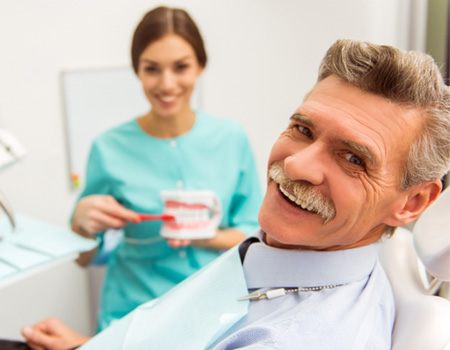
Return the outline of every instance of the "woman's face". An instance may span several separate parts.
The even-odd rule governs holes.
[[[180,36],[173,34],[168,34],[160,39],[149,44],[139,57],[138,76],[142,84],[144,92],[152,107],[152,112],[157,116],[166,118],[175,117],[185,111],[190,109],[190,100],[197,78],[202,73],[202,68],[199,64],[192,46]]]

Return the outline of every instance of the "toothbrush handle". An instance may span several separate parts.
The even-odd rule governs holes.
[[[168,214],[139,214],[139,217],[141,221],[153,221],[157,220],[166,221],[170,221],[175,220],[175,216]]]

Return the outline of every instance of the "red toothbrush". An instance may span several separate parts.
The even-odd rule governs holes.
[[[154,221],[158,220],[163,221],[171,221],[175,220],[175,216],[174,215],[166,214],[139,214],[139,217],[141,221]]]

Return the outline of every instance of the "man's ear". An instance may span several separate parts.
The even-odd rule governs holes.
[[[423,183],[413,186],[405,190],[405,197],[398,207],[385,221],[386,225],[397,227],[398,226],[402,226],[415,221],[418,217],[438,196],[442,189],[442,183],[438,178],[436,181]]]

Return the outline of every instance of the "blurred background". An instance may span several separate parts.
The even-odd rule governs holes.
[[[13,167],[0,173],[0,189],[15,210],[53,224],[67,227],[72,207],[78,193],[71,179],[71,158],[77,145],[76,138],[68,141],[70,130],[63,78],[67,72],[91,72],[130,67],[129,51],[132,32],[144,13],[151,8],[161,4],[185,8],[198,24],[205,39],[209,60],[197,95],[199,107],[209,113],[238,120],[247,131],[255,153],[261,178],[264,184],[266,161],[271,145],[287,124],[289,117],[315,82],[319,63],[327,48],[338,38],[350,38],[394,45],[404,49],[428,52],[435,57],[448,78],[448,0],[279,0],[194,0],[158,2],[145,0],[1,0],[0,8],[0,128],[8,129],[20,140],[28,151],[27,157]],[[88,272],[69,262],[0,290],[0,337],[19,337],[19,328],[51,315],[59,317],[83,333],[92,333],[95,322],[95,292],[91,292]],[[94,123],[77,120],[79,131],[92,132]],[[129,113],[124,115],[124,120],[131,118]]]

